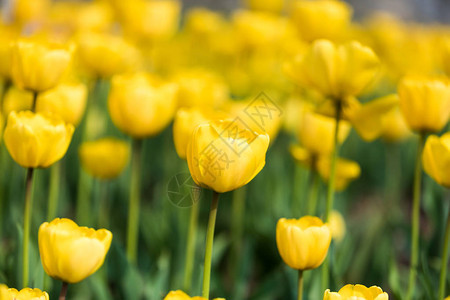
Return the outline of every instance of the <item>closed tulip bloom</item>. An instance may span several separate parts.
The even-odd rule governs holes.
[[[337,292],[332,292],[328,289],[325,291],[323,300],[351,300],[355,299],[360,300],[388,300],[389,298],[388,294],[382,291],[382,289],[376,286],[372,286],[368,288],[363,285],[355,284],[357,285],[348,284],[343,287]]]
[[[28,23],[35,22],[43,21],[49,8],[51,5],[51,0],[16,0],[12,5],[12,14],[15,21],[20,24],[24,25]]]
[[[145,73],[138,73],[129,75],[118,75],[113,78],[108,101],[108,106],[110,115],[113,122],[120,130],[133,137],[138,138],[143,138],[156,135],[164,129],[170,122],[174,116],[176,105],[176,100],[177,86],[174,84],[158,80]]]
[[[411,135],[411,131],[410,131],[402,114],[399,105],[387,113],[383,119],[381,137],[387,142],[392,143],[399,142],[404,140]]]
[[[265,164],[265,157],[270,141],[268,134],[259,134],[248,129],[242,124],[235,120],[225,120],[223,121],[213,121],[201,124],[195,129],[189,142],[187,149],[187,159],[188,165],[192,178],[199,186],[213,190],[219,193],[231,191],[245,185],[249,182],[261,171]]]
[[[178,291],[173,291],[169,292],[163,300],[208,300],[206,299],[207,298],[195,296],[197,297],[191,297],[182,291],[180,290],[176,290]],[[212,300],[226,300],[223,298],[215,298]]]
[[[61,78],[68,67],[71,60],[71,50],[67,47],[55,44],[46,43],[34,40],[20,39],[12,46],[12,78],[14,82],[18,87],[35,92],[41,92],[54,87],[58,84]]]
[[[449,119],[450,115],[450,85],[448,80],[442,80],[434,78],[405,77],[400,82],[398,86],[398,92],[400,99],[400,107],[407,124],[411,130],[419,132],[439,132],[445,126]]]
[[[121,37],[110,34],[89,32],[78,35],[78,53],[82,63],[95,77],[105,78],[109,78],[114,75],[125,72],[135,71],[138,67],[140,59],[139,50],[133,45],[125,40]]]
[[[9,290],[9,296],[12,298],[6,298],[4,299],[19,300],[49,300],[49,296],[47,292],[41,290],[36,288],[33,289],[29,288],[25,288],[19,291],[13,288],[12,288],[10,289]]]
[[[0,29],[0,75],[3,79],[10,80],[11,76],[11,70],[12,50],[12,46],[18,34],[17,30],[14,28],[5,26],[1,26]]]
[[[49,276],[67,283],[76,283],[86,278],[96,272],[102,266],[111,243],[112,237],[112,233],[105,229],[94,230],[93,228],[81,227],[71,220],[56,218],[51,223],[45,222],[40,226],[38,235],[39,249],[42,264],[45,271]]]
[[[348,4],[343,1],[327,0],[309,1],[311,0],[299,0],[291,2],[291,16],[293,21],[296,25],[302,37],[308,41],[312,41],[316,39],[323,38],[330,39],[338,37],[344,33],[351,21],[352,13],[352,9]]]
[[[85,110],[87,98],[87,87],[81,83],[63,83],[54,88],[43,93],[39,94],[36,106],[36,111],[44,113],[45,112],[52,113],[59,116],[67,123],[73,124],[75,126],[79,124]]]
[[[352,181],[356,179],[360,176],[361,170],[359,164],[353,161],[345,159],[339,158],[336,163],[335,188],[337,191],[341,191],[345,189]],[[330,176],[331,170],[331,159],[327,156],[323,156],[319,158],[317,164],[317,168],[320,175],[325,181],[328,181]]]
[[[302,145],[311,152],[317,154],[331,154],[334,147],[334,132],[336,124],[335,120],[333,118],[315,113],[308,112],[304,114],[298,129],[298,138]],[[351,128],[350,124],[346,121],[341,120],[339,126],[338,139],[339,143],[343,143],[348,136]]]
[[[246,5],[251,9],[255,10],[259,10],[277,13],[281,12],[283,9],[285,4],[285,0],[245,0]]]
[[[102,179],[109,179],[117,177],[124,170],[129,160],[130,148],[127,142],[114,138],[103,138],[98,140],[89,142],[84,142],[79,149],[79,155],[83,169],[85,170],[94,177]]]
[[[295,160],[297,162],[304,167],[309,169],[313,168],[315,170],[316,166],[312,166],[313,159],[314,154],[309,151],[306,149],[298,145],[293,145],[289,147],[289,149],[290,153]]]
[[[337,101],[341,101],[347,97],[359,95],[363,90],[374,78],[379,68],[379,60],[373,51],[369,48],[361,45],[359,42],[353,41],[340,45],[336,45],[327,40],[316,40],[301,60],[298,61],[296,68],[300,74],[296,77],[301,78],[302,83],[316,89],[324,95]]]
[[[55,116],[51,115],[36,114],[29,111],[13,112],[9,115],[4,133],[4,138],[5,144],[12,158],[20,165],[26,168],[35,168],[39,167],[46,168],[62,158],[65,154],[71,141],[74,130],[73,125],[64,123],[61,119]]]
[[[335,241],[340,242],[344,238],[346,230],[346,226],[345,221],[343,217],[338,211],[334,210],[330,212],[329,221],[329,226],[331,231],[332,237]]]
[[[321,219],[311,216],[305,216],[299,219],[288,219],[282,218],[278,221],[276,229],[276,240],[279,253],[284,262],[290,267],[297,270],[307,270],[316,268],[320,266],[326,257],[331,240],[331,232],[327,224],[324,224]]]
[[[2,110],[6,119],[13,110],[17,112],[25,110],[29,110],[32,108],[33,100],[33,96],[31,92],[21,89],[15,86],[11,86],[6,92],[4,96],[3,102],[3,106]]]
[[[175,147],[177,153],[180,158],[186,159],[186,151],[189,140],[192,135],[192,133],[199,124],[207,122],[207,121],[216,120],[227,118],[227,114],[209,109],[207,108],[194,107],[190,108],[182,108],[178,110],[175,116],[173,127],[173,135]]]
[[[0,284],[0,300],[14,300],[10,294],[10,293],[7,286],[4,284]]]
[[[449,174],[450,166],[450,133],[447,133],[440,137],[433,135],[427,138],[422,156],[423,166],[426,173],[431,177],[438,183],[450,189],[450,172]]]

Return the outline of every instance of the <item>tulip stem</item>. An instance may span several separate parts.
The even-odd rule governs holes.
[[[51,166],[50,171],[50,183],[48,201],[47,222],[53,220],[56,216],[58,207],[58,203],[60,187],[61,166],[61,162],[56,162]]]
[[[316,170],[312,169],[311,172],[311,183],[309,192],[308,201],[309,215],[316,215],[317,207],[317,202],[319,187],[320,182],[318,174]]]
[[[444,299],[445,295],[446,272],[447,271],[448,259],[448,254],[450,238],[450,208],[447,216],[447,220],[445,233],[444,242],[442,250],[441,268],[440,272],[439,291],[439,295],[438,299]]]
[[[136,264],[137,259],[137,246],[139,226],[140,195],[140,187],[141,165],[141,161],[142,139],[133,139],[132,152],[131,181],[130,185],[129,206],[128,224],[127,241],[127,257],[130,263]]]
[[[29,267],[29,245],[30,227],[32,203],[33,198],[32,195],[33,178],[34,168],[27,168],[26,183],[25,205],[24,210],[24,221],[23,244],[23,254],[22,252],[23,257],[22,261],[23,265],[23,278],[22,282],[23,288],[28,287]]]
[[[67,282],[63,282],[62,285],[60,294],[59,299],[60,300],[65,300],[66,298],[66,296],[68,288],[68,284]]]
[[[193,204],[190,210],[190,217],[189,224],[187,241],[186,250],[186,257],[184,279],[183,285],[186,292],[189,292],[191,288],[193,268],[194,265],[197,233],[198,222],[199,206],[198,200],[199,196],[199,192],[193,191],[193,197],[196,197],[196,199],[194,198]]]
[[[303,270],[299,270],[298,273],[298,300],[302,300],[303,298]]]
[[[97,180],[97,185],[100,191],[99,192],[99,203],[98,220],[98,224],[99,228],[109,228],[109,213],[108,190],[109,185],[108,187],[109,182],[108,181],[102,182],[104,181]]]
[[[411,257],[409,279],[409,283],[407,295],[405,300],[411,300],[414,293],[415,282],[416,280],[418,262],[419,254],[419,238],[420,216],[421,183],[422,171],[422,162],[421,164],[423,147],[425,136],[422,132],[419,137],[417,152],[416,156],[415,169],[413,192],[412,222],[411,241]]]
[[[35,112],[36,110],[36,104],[38,96],[38,92],[33,91],[33,99],[31,109],[32,112]]]
[[[213,195],[211,205],[207,230],[206,242],[205,253],[204,267],[203,282],[202,295],[204,298],[209,299],[210,282],[211,272],[211,268],[213,245],[214,233],[217,211],[218,207],[219,195],[217,192],[213,191]]]

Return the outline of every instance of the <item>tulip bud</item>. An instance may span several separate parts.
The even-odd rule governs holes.
[[[337,292],[332,292],[328,289],[326,290],[324,295],[323,300],[351,300],[355,299],[362,300],[388,300],[389,298],[388,294],[382,291],[382,289],[376,286],[372,286],[368,288],[363,285],[355,284],[357,285],[348,284],[343,287]]]
[[[36,114],[29,111],[13,112],[9,115],[4,133],[4,138],[5,144],[12,158],[20,165],[26,168],[35,168],[39,167],[46,168],[62,158],[65,154],[71,141],[74,130],[73,125],[65,123],[54,115],[50,115]]]
[[[450,172],[449,174],[450,166],[450,133],[446,133],[440,138],[432,134],[426,141],[422,156],[423,166],[426,173],[431,177],[438,183],[450,189]]]
[[[176,290],[178,291],[173,291],[169,292],[163,300],[207,300],[206,298],[202,297],[191,297],[182,291],[180,290]],[[223,298],[216,298],[212,300],[226,300]]]
[[[350,183],[352,181],[356,179],[360,176],[361,170],[359,164],[353,161],[345,159],[338,158],[336,165],[335,184],[335,188],[337,191],[341,191],[345,189]],[[317,163],[317,169],[321,177],[326,181],[328,181],[330,176],[331,170],[331,159],[327,156],[321,156]]]
[[[6,298],[4,299],[19,300],[49,300],[49,296],[47,292],[43,291],[40,290],[36,288],[34,289],[29,288],[25,288],[19,291],[13,288],[11,288],[7,291],[9,291],[9,297],[12,297],[10,298]]]
[[[102,266],[111,243],[112,237],[112,233],[105,229],[93,230],[95,229],[84,227],[79,227],[76,223],[69,219],[64,219],[56,218],[51,223],[45,222],[40,226],[38,235],[39,249],[42,264],[45,271],[49,276],[67,283],[76,283],[83,280],[97,271]]]
[[[276,229],[276,240],[279,253],[285,263],[290,267],[297,270],[307,270],[316,268],[320,266],[326,257],[331,240],[331,232],[327,224],[324,224],[319,218],[311,216],[305,216],[299,219],[287,219],[283,218],[278,221]]]

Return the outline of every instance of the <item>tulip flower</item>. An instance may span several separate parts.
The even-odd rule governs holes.
[[[382,291],[382,289],[376,286],[372,286],[368,288],[362,285],[357,284],[355,285],[348,284],[340,289],[339,292],[332,292],[328,289],[325,291],[323,300],[349,300],[353,299],[364,300],[388,300],[389,298],[388,294]]]
[[[411,133],[401,112],[399,106],[397,106],[386,114],[383,119],[381,136],[383,140],[389,143],[399,142],[404,140],[409,137]]]
[[[248,7],[254,10],[268,11],[269,12],[280,13],[283,9],[285,5],[286,0],[246,0],[245,2]]]
[[[9,297],[11,298],[1,298],[2,300],[4,299],[19,300],[49,300],[49,296],[47,292],[41,290],[36,288],[34,289],[29,288],[25,288],[19,291],[13,288],[8,289]]]
[[[177,85],[161,81],[152,77],[148,74],[142,73],[127,75],[118,75],[113,78],[108,101],[108,106],[111,118],[114,124],[122,131],[135,138],[143,138],[153,136],[159,133],[167,126],[174,116],[176,105],[176,99]]]
[[[345,221],[343,217],[338,211],[334,210],[330,212],[329,227],[331,231],[332,239],[338,242],[342,241],[345,235],[346,230],[346,226]]]
[[[49,8],[51,4],[51,0],[16,0],[12,6],[12,12],[13,18],[18,24],[25,25],[28,23],[37,22],[43,21]]]
[[[47,90],[54,87],[59,83],[71,60],[71,50],[67,47],[55,44],[46,43],[41,41],[24,39],[20,39],[12,45],[12,78],[15,84],[19,87],[37,93]]]
[[[180,290],[175,290],[177,291],[173,291],[169,292],[163,300],[207,300],[207,298],[201,297],[191,297],[182,291]],[[215,298],[212,300],[226,300],[223,298]]]
[[[3,104],[2,111],[6,119],[13,110],[17,112],[25,110],[31,110],[33,103],[33,93],[19,88],[15,86],[11,86],[5,93],[3,97]]]
[[[338,158],[336,168],[335,188],[337,191],[341,191],[345,189],[351,181],[359,177],[361,172],[360,166],[356,162],[352,161],[346,159]],[[325,181],[329,181],[331,170],[331,162],[329,157],[321,156],[317,163],[317,168],[320,175]]]
[[[446,133],[440,138],[432,134],[426,141],[425,146],[423,152],[422,159],[424,170],[431,177],[438,183],[450,189],[450,172],[449,174],[450,166],[450,133]]]
[[[15,40],[18,35],[16,28],[7,26],[1,26],[0,29],[0,77],[7,81],[11,81],[11,70],[12,50],[12,46]]]
[[[439,132],[447,123],[450,117],[450,84],[448,80],[444,80],[433,78],[405,77],[400,82],[398,86],[398,92],[400,99],[400,107],[403,115],[410,129],[417,132]]]
[[[76,223],[69,219],[64,219],[56,218],[51,223],[45,222],[40,226],[38,235],[39,251],[43,268],[48,275],[63,282],[60,299],[65,299],[68,284],[79,282],[96,272],[103,264],[107,253],[110,247],[112,239],[112,233],[105,229],[93,230],[95,229],[84,227],[79,227]]]
[[[331,231],[327,224],[324,224],[319,218],[311,216],[305,216],[299,219],[288,219],[282,218],[277,222],[276,233],[276,241],[278,250],[283,261],[290,267],[299,271],[298,290],[298,299],[301,300],[303,296],[303,271],[318,268],[325,259],[331,242]]]

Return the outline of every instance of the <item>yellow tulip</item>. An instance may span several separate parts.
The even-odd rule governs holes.
[[[335,188],[337,191],[341,191],[345,189],[350,183],[352,181],[356,179],[360,176],[361,170],[359,164],[353,161],[345,159],[339,158],[336,163]],[[330,176],[331,170],[331,159],[327,156],[321,156],[317,163],[317,168],[320,175],[325,181],[328,181]]]
[[[293,145],[289,147],[289,150],[293,158],[301,165],[306,168],[315,170],[316,169],[316,165],[312,166],[313,161],[315,163],[316,159],[313,158],[314,154],[302,147],[298,145]]]
[[[71,220],[56,218],[51,223],[45,222],[40,226],[38,236],[39,250],[43,267],[46,273],[50,276],[68,283],[76,283],[86,278],[96,272],[102,266],[111,243],[112,237],[112,233],[105,229],[94,230],[93,228],[81,227]]]
[[[331,232],[332,237],[335,241],[340,242],[344,238],[346,230],[346,226],[345,221],[343,217],[338,211],[334,210],[330,212],[329,221],[329,225]]]
[[[285,5],[285,0],[245,0],[246,5],[250,8],[254,10],[258,10],[271,12],[278,13],[282,11]]]
[[[450,188],[450,172],[449,174],[450,166],[450,133],[446,133],[439,138],[438,136],[432,135],[426,141],[422,156],[423,166],[426,173],[431,177],[438,183],[446,187]]]
[[[331,39],[343,34],[350,24],[353,10],[348,4],[343,1],[327,0],[309,1],[311,0],[298,0],[291,3],[291,16],[299,31],[300,31],[301,37],[309,41],[321,38]]]
[[[336,123],[334,119],[323,115],[307,112],[302,116],[301,123],[298,129],[298,138],[301,143],[306,149],[315,154],[322,154],[327,155],[331,154],[334,148],[334,134]],[[338,140],[340,144],[348,137],[351,127],[347,121],[342,120],[339,125]]]
[[[60,45],[41,42],[41,41],[21,39],[13,44],[12,53],[11,72],[13,81],[18,87],[35,92],[41,92],[54,87],[58,84],[61,78],[68,67],[71,60],[71,50]]]
[[[224,103],[229,96],[228,88],[220,77],[210,71],[199,69],[193,69],[180,71],[173,78],[174,82],[178,84],[179,88],[178,95],[178,107],[206,106],[218,108]]]
[[[19,291],[13,288],[9,288],[9,297],[11,298],[6,298],[4,299],[21,300],[49,300],[49,296],[47,292],[41,290],[36,288],[33,289],[29,288],[25,288]]]
[[[448,80],[442,80],[435,78],[404,77],[400,82],[398,87],[398,91],[400,99],[400,107],[403,115],[410,129],[419,132],[439,132],[448,122],[450,115],[450,85]]]
[[[12,5],[12,14],[15,21],[20,24],[24,25],[30,22],[36,22],[43,21],[49,8],[51,4],[51,0],[15,0]]]
[[[130,148],[127,142],[114,138],[103,138],[98,140],[89,142],[85,142],[80,146],[79,151],[80,160],[83,168],[94,177],[105,179],[109,179],[117,177],[123,170],[126,166],[129,160]]]
[[[196,35],[200,37],[209,36],[212,34],[217,33],[223,30],[226,26],[226,20],[224,16],[217,12],[209,10],[205,8],[193,8],[188,10],[185,17],[186,21],[184,26],[186,31],[192,34]]]
[[[237,189],[245,185],[249,182],[261,171],[265,164],[265,156],[269,145],[270,139],[267,134],[259,134],[248,129],[238,120],[224,120],[200,124],[194,131],[187,147],[187,159],[188,165],[192,178],[199,186],[211,189],[219,193],[222,193]]]
[[[2,111],[6,119],[12,111],[20,112],[18,111],[29,110],[32,108],[33,100],[33,96],[31,92],[18,88],[15,86],[12,86],[6,91],[3,102],[3,107]]]
[[[139,73],[127,75],[118,75],[113,78],[108,101],[108,106],[110,115],[113,122],[119,129],[135,138],[143,138],[156,135],[164,129],[172,119],[175,114],[177,86],[174,84],[161,81],[145,73]]]
[[[64,123],[63,121],[55,116],[51,115],[36,114],[29,111],[13,112],[9,115],[4,133],[4,138],[5,144],[12,158],[20,165],[26,168],[48,167],[62,158],[65,154],[71,141],[74,130],[73,125]]]
[[[122,38],[111,34],[88,32],[90,33],[83,33],[78,36],[78,51],[81,61],[84,65],[95,77],[108,78],[116,74],[137,70],[141,58],[139,51],[136,47]]]
[[[186,159],[186,151],[189,140],[192,134],[195,129],[199,124],[214,120],[218,120],[227,118],[227,114],[216,111],[211,109],[196,107],[190,108],[182,108],[178,110],[175,116],[173,127],[173,135],[175,147],[177,153],[180,158]]]
[[[79,124],[85,110],[87,98],[87,89],[85,85],[81,83],[65,83],[59,85],[56,87],[43,93],[39,94],[36,105],[36,111],[44,113],[45,112],[56,114],[60,117],[67,123],[73,124],[75,126]]]
[[[180,290],[175,290],[177,291],[173,291],[169,292],[163,300],[207,300],[206,298],[197,296],[195,297],[191,297],[182,291]],[[226,300],[223,298],[215,298],[212,300]]]
[[[382,138],[387,142],[392,143],[401,141],[405,139],[411,135],[411,131],[410,131],[402,114],[399,105],[387,113],[383,119],[382,128]]]
[[[355,285],[348,284],[343,287],[337,292],[332,292],[328,289],[325,291],[323,300],[351,300],[355,299],[362,300],[388,300],[389,298],[388,294],[382,291],[382,289],[376,286],[372,286],[368,288],[362,285],[357,284]]]
[[[7,80],[11,80],[11,70],[12,50],[12,46],[14,41],[18,35],[18,31],[13,28],[5,26],[0,26],[0,76]]]
[[[297,270],[307,270],[316,268],[320,266],[326,257],[331,240],[331,232],[327,224],[324,224],[319,218],[311,216],[305,216],[299,219],[288,219],[282,218],[278,221],[276,229],[276,240],[279,253],[285,263],[290,267]]]
[[[450,296],[448,296],[443,300],[450,300]]]
[[[294,69],[300,73],[294,77],[301,79],[301,83],[316,89],[324,95],[331,98],[336,101],[343,101],[346,97],[358,95],[373,79],[379,68],[379,61],[376,55],[370,48],[366,47],[355,41],[352,41],[342,45],[336,45],[327,40],[317,40],[300,60],[294,62]]]
[[[9,291],[7,286],[4,284],[0,284],[0,300],[14,300],[11,295]]]

